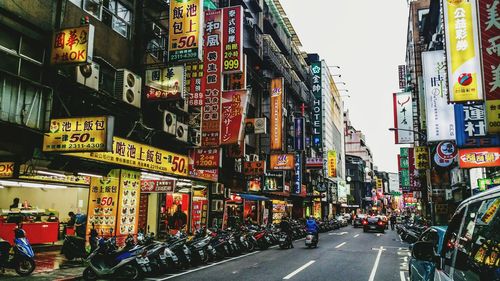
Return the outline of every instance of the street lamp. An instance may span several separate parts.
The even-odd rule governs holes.
[[[346,85],[346,83],[344,82],[335,82],[335,84],[339,84]]]
[[[332,65],[328,65],[329,68],[335,68],[340,69],[341,67],[340,66]]]
[[[389,131],[403,131],[412,132],[418,135],[420,135],[418,136],[422,138],[418,140],[423,140],[421,141],[425,142],[427,141],[427,137],[426,134],[422,133],[418,131],[406,129],[398,128],[389,128]]]
[[[341,91],[349,92],[349,90],[347,89],[338,89],[336,90],[340,92]]]

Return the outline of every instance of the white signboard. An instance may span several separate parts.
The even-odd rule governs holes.
[[[427,140],[432,142],[433,141],[454,140],[456,131],[455,124],[454,108],[453,105],[448,103],[448,93],[447,86],[445,82],[446,76],[446,64],[445,53],[442,49],[438,51],[422,52],[423,73],[425,96],[426,115],[427,135]]]
[[[395,140],[397,144],[410,144],[414,142],[413,123],[413,105],[412,101],[411,92],[403,92],[401,93],[395,93],[393,97],[394,109],[395,135]]]

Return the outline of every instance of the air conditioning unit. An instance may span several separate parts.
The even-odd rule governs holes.
[[[201,146],[201,134],[200,130],[193,129],[189,129],[189,133],[188,140],[189,143],[195,146]]]
[[[187,143],[188,141],[188,125],[183,123],[177,122],[177,126],[175,136],[177,140],[182,141]]]
[[[164,111],[163,114],[163,131],[167,133],[172,135],[176,135],[177,123],[177,116],[174,114],[168,111]]]
[[[161,31],[163,30],[160,26],[155,23],[152,23],[152,33],[153,37],[158,38],[158,39],[161,38],[163,32]]]
[[[217,195],[222,195],[224,191],[224,185],[220,183],[216,183],[212,185],[212,194]]]
[[[250,154],[249,157],[250,161],[259,161],[259,156],[256,154]]]
[[[76,79],[77,83],[79,83],[89,88],[93,89],[97,91],[99,90],[99,75],[100,67],[97,63],[91,62],[93,63],[77,66],[76,69]]]
[[[183,99],[176,101],[176,108],[182,111],[187,112],[188,112],[188,100],[186,99]]]
[[[212,200],[211,209],[211,211],[218,212],[222,212],[223,210],[223,202],[225,201],[218,199],[216,200]]]
[[[224,197],[226,198],[230,198],[231,196],[231,189],[229,188],[224,188]]]
[[[247,162],[252,161],[250,159],[250,155],[245,154],[244,157],[245,161]]]
[[[125,102],[135,107],[140,108],[141,106],[141,92],[142,78],[136,74],[128,70],[124,69],[119,69],[116,74],[115,89],[115,94],[116,98]]]

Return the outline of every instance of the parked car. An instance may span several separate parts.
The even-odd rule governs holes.
[[[366,218],[365,218],[362,223],[363,225],[363,231],[366,232],[374,230],[377,231],[384,233],[385,233],[385,230],[386,226],[382,219],[380,217],[376,216],[370,216]]]
[[[500,230],[500,185],[465,200],[460,204],[448,225],[444,238],[441,251],[436,253],[435,244],[430,241],[418,241],[412,247],[412,257],[417,260],[429,262],[434,264],[434,280],[454,280],[467,281],[500,280]],[[412,280],[426,280],[418,278],[412,274]]]
[[[434,280],[434,273],[435,267],[433,262],[422,260],[415,259],[412,255],[409,261],[409,269],[410,281],[414,281],[421,280],[430,281]],[[447,230],[447,226],[432,226],[423,233],[417,242],[422,241],[432,242],[434,246],[435,252],[438,253],[441,251],[446,230]]]
[[[365,218],[366,220],[367,215],[363,214],[357,214],[355,218],[353,224],[354,228],[356,228],[360,226],[363,226],[362,222]]]

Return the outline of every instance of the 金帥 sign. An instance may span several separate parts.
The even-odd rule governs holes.
[[[454,0],[447,0],[443,2],[444,11],[445,31],[447,55],[448,83],[449,87],[450,101],[455,102],[462,102],[483,99],[482,79],[481,74],[478,35],[476,1]]]
[[[0,178],[12,178],[14,175],[14,171],[15,163],[13,162],[0,162]]]
[[[284,100],[283,78],[272,78],[271,85],[271,90],[270,117],[271,115],[270,125],[271,135],[270,133],[271,142],[270,146],[271,150],[282,150],[283,116],[283,98]]]
[[[460,149],[459,152],[459,164],[460,168],[467,168],[490,167],[500,167],[500,147],[496,147],[486,148],[482,148]]]
[[[168,55],[169,62],[200,59],[201,55],[201,37],[203,33],[201,29],[203,25],[203,19],[202,15],[203,11],[203,4],[202,0],[172,0],[170,3]]]
[[[94,26],[92,25],[86,25],[84,26],[63,29],[53,32],[50,61],[52,65],[65,64],[74,64],[91,63],[93,54]]]
[[[311,70],[313,75],[312,80],[312,90],[314,98],[312,111],[313,115],[312,122],[312,147],[322,147],[322,85],[322,78],[321,62],[313,62],[311,65]]]
[[[74,156],[103,162],[128,166],[139,169],[142,169],[183,176],[188,176],[188,156],[178,154],[143,144],[138,143],[117,137],[113,137],[113,148],[111,152],[70,153],[64,155]]]
[[[50,122],[49,132],[44,134],[43,147],[43,152],[68,152],[111,151],[112,147],[112,141],[114,126],[114,117],[110,116],[101,116],[97,117],[83,117],[75,118],[53,119]]]
[[[146,80],[145,84],[146,92],[146,96],[148,100],[178,100],[184,97],[185,83],[185,77],[184,66],[173,66],[175,67],[170,67],[158,69],[146,70]]]
[[[401,93],[394,93],[393,96],[394,118],[395,136],[395,144],[406,144],[413,143],[414,139],[413,130],[413,112],[411,92],[403,92]]]
[[[272,154],[270,158],[270,169],[273,170],[293,170],[295,166],[295,155],[290,153],[288,154]]]
[[[223,41],[223,73],[240,72],[243,70],[242,64],[243,65],[243,10],[242,6],[234,6],[230,7],[224,8],[224,18]]]

